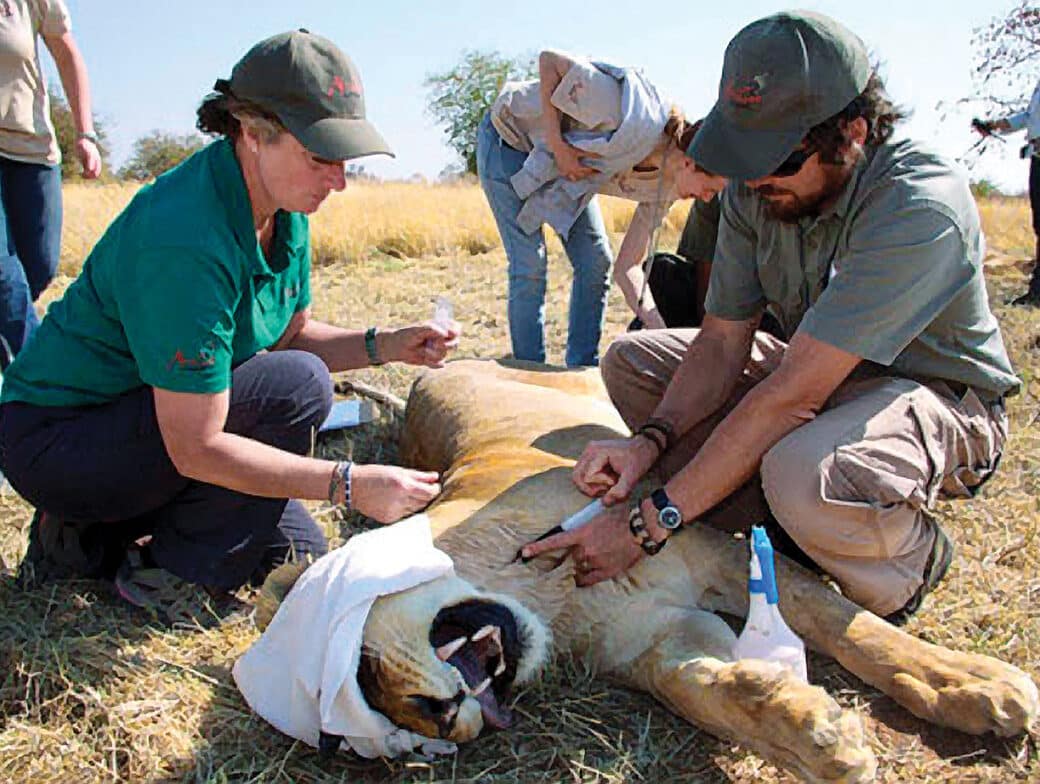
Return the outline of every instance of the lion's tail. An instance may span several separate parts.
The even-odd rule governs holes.
[[[255,602],[254,623],[260,631],[264,631],[270,623],[283,600],[309,565],[310,561],[297,561],[284,564],[273,570],[266,578]]]

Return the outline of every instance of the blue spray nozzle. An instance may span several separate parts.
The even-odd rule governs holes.
[[[774,551],[770,540],[764,528],[760,526],[753,526],[751,545],[758,560],[761,573],[761,579],[750,579],[749,588],[751,592],[764,593],[768,604],[778,604],[778,593],[775,574],[774,557]]]

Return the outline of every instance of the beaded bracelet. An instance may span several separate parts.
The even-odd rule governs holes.
[[[328,495],[329,504],[336,505],[339,488],[342,486],[344,490],[344,506],[348,509],[352,509],[351,486],[351,479],[352,461],[340,461],[335,464],[330,481]]]

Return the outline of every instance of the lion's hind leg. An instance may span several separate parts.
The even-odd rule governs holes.
[[[677,714],[715,734],[737,740],[773,762],[799,775],[804,780],[818,782],[863,782],[873,780],[877,761],[865,738],[861,721],[855,713],[843,709],[821,688],[804,683],[779,664],[757,660],[731,661],[733,634],[721,619],[707,612],[691,610],[674,619],[650,647],[632,661],[616,669],[614,673],[632,685],[647,690]]]

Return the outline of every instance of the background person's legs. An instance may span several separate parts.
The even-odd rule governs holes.
[[[523,204],[510,183],[510,179],[523,165],[526,154],[505,145],[486,115],[478,131],[477,150],[478,175],[500,233],[508,264],[508,318],[513,355],[516,359],[545,362],[544,319],[547,266],[546,249],[542,230],[527,235],[518,225],[517,217]]]
[[[21,163],[0,157],[0,333],[15,356],[29,339],[39,322],[32,304],[53,277],[59,261],[62,212],[60,168]]]
[[[598,201],[594,198],[579,215],[563,244],[573,270],[573,279],[569,306],[568,335],[565,362],[568,367],[575,367],[597,365],[599,360],[599,345],[610,286],[610,274],[612,263],[612,254]]]
[[[1027,292],[1014,300],[1012,304],[1040,305],[1040,156],[1033,155],[1030,162],[1029,183],[1029,195],[1031,208],[1032,224],[1035,237],[1035,262]]]

